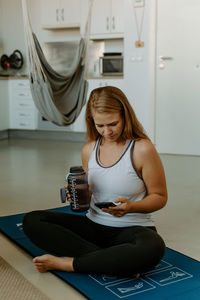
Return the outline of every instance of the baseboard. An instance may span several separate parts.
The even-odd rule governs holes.
[[[0,131],[0,140],[7,140],[8,138],[8,130],[4,130]]]
[[[11,129],[13,130],[8,130],[8,138],[11,139],[30,139],[35,140],[33,139],[46,140],[59,140],[64,141],[81,142],[86,142],[85,133],[77,132],[64,132],[60,131],[32,130],[15,130]]]

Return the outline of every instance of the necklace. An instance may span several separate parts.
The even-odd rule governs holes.
[[[140,20],[140,23],[139,21],[137,13],[138,9],[138,8],[134,6],[134,2],[135,1],[131,0],[134,13],[134,16],[136,28],[137,37],[137,41],[135,41],[135,47],[137,48],[144,47],[144,41],[141,40],[142,33],[143,29],[144,20],[145,4],[144,5],[142,8],[142,12]]]

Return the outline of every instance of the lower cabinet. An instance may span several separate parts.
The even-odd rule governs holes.
[[[7,130],[9,126],[9,113],[8,96],[8,81],[4,79],[0,79],[0,131]]]
[[[14,129],[37,129],[37,123],[38,112],[35,106],[32,98],[28,79],[22,79],[18,80],[14,79],[10,79],[9,82],[9,117],[10,121],[9,128]]]

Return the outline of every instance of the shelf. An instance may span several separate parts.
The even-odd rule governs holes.
[[[60,30],[69,29],[73,29],[75,30],[80,29],[80,23],[73,23],[71,24],[60,24],[48,25],[44,25],[43,24],[42,29],[47,30]]]
[[[29,79],[28,75],[13,75],[9,74],[11,75],[0,75],[0,80],[8,80],[13,79],[18,80],[25,79]]]
[[[124,76],[122,75],[110,76],[112,75],[104,76],[96,76],[88,75],[86,79],[90,80],[93,79],[103,80],[112,79],[124,79]]]
[[[121,34],[107,33],[109,34],[96,34],[96,35],[94,34],[90,35],[90,40],[101,40],[116,39],[124,39],[124,35],[123,33]]]

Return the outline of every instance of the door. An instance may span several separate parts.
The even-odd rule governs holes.
[[[199,34],[200,28],[200,0],[159,0],[157,4],[157,52],[156,81],[156,142],[157,150],[162,153],[200,155],[200,57],[200,38]]]

